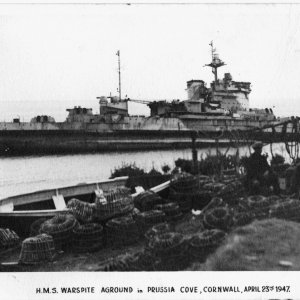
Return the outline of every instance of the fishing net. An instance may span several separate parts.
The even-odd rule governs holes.
[[[53,239],[50,235],[45,234],[41,234],[36,236],[25,239],[22,244],[22,247],[19,259],[19,262],[23,264],[37,264],[52,261],[54,257],[55,253],[55,247]]]
[[[78,252],[92,252],[100,249],[103,248],[104,244],[104,233],[103,228],[100,224],[94,223],[88,223],[90,224],[86,224],[80,225],[78,226],[73,229],[74,236],[73,241],[73,249]]]

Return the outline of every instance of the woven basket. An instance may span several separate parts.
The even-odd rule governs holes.
[[[80,225],[73,229],[74,236],[73,241],[73,248],[75,251],[82,252],[92,252],[104,247],[104,235],[103,228],[100,224],[94,223],[90,223],[88,224]]]
[[[154,270],[159,271],[175,271],[182,270],[187,267],[188,261],[188,257],[186,254],[186,243],[182,235],[178,233],[168,232],[155,236],[149,243],[148,248],[152,256],[155,260],[154,266]]]
[[[131,197],[129,189],[125,188],[120,188],[108,192],[104,192],[103,197],[95,199],[95,218],[101,221],[120,216],[130,213],[134,208],[132,196]]]
[[[139,230],[136,222],[133,218],[129,217],[121,217],[110,220],[106,224],[106,230],[107,244],[110,246],[117,248],[123,247],[131,244],[136,243],[139,238]]]
[[[236,227],[244,226],[249,224],[253,222],[256,219],[255,214],[254,212],[250,211],[248,212],[240,212],[235,215],[233,219],[234,225]]]
[[[30,229],[30,236],[33,237],[39,234],[41,225],[48,219],[46,218],[40,218],[36,220],[31,224]]]
[[[193,258],[198,260],[201,262],[205,261],[208,255],[212,253],[223,241],[225,237],[225,232],[217,229],[212,229],[214,230],[206,230],[199,234],[194,236],[190,239],[188,247],[189,249],[189,253]]]
[[[198,196],[198,192],[188,193],[180,193],[170,187],[169,196],[169,200],[172,202],[176,202],[183,213],[185,213],[191,210],[193,206],[193,202],[197,200]]]
[[[151,211],[142,212],[136,215],[136,221],[141,235],[145,235],[143,234],[151,227],[156,224],[164,222],[166,218],[165,213],[159,210],[149,210]]]
[[[16,246],[20,243],[20,239],[19,237],[13,230],[0,228],[0,249],[2,248],[7,249],[5,248],[10,248]]]
[[[233,223],[233,217],[229,210],[223,207],[218,207],[209,210],[205,212],[203,222],[205,228],[210,229],[218,229],[226,231],[230,229],[232,227]]]
[[[67,207],[72,213],[75,217],[76,219],[84,223],[88,223],[93,221],[94,219],[96,206],[94,203],[90,203],[84,202],[80,200],[74,198],[67,202]]]
[[[214,183],[208,183],[203,186],[203,189],[206,190],[210,191],[214,193],[217,193],[221,191],[226,185],[222,183],[216,182],[212,182]]]
[[[156,205],[161,204],[165,201],[159,196],[159,195],[154,192],[150,190],[143,192],[138,195],[134,198],[134,206],[142,212],[146,211],[153,210]]]
[[[170,225],[167,223],[161,223],[156,225],[155,225],[151,228],[145,233],[146,240],[149,241],[153,239],[154,237],[163,233],[170,232],[171,230]]]
[[[58,249],[67,245],[71,243],[73,238],[73,232],[74,228],[78,226],[78,223],[74,216],[70,214],[59,214],[48,220],[43,223],[40,228],[40,233],[45,233],[52,236],[55,244],[55,247]]]
[[[21,254],[20,252],[19,262],[23,264],[37,264],[45,262],[52,261],[54,257],[55,253],[55,249],[54,242],[52,237],[46,234],[42,234],[37,236],[28,238],[23,241],[22,245]]]
[[[211,209],[221,207],[225,207],[226,205],[222,198],[218,197],[213,197],[215,198],[212,198],[210,202],[202,209],[202,214],[203,214],[207,211]]]
[[[177,192],[180,193],[190,193],[195,192],[199,190],[199,180],[194,176],[188,173],[179,173],[181,174],[176,174],[176,176],[170,180],[170,188],[171,188]]]
[[[299,222],[300,220],[300,201],[297,199],[289,199],[281,203],[271,206],[269,213],[270,218],[277,218],[295,221]]]
[[[200,232],[204,230],[203,221],[203,215],[201,214],[196,216],[192,215],[189,215],[184,218],[181,222],[175,225],[175,227],[174,231],[185,235],[187,236],[188,235],[193,234],[197,232]]]

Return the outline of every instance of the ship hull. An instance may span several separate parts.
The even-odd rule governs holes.
[[[41,130],[37,131],[4,131],[0,132],[0,156],[23,155],[48,154],[66,154],[89,153],[96,153],[112,151],[134,151],[166,149],[176,149],[192,147],[192,137],[191,132],[185,131],[180,132],[168,131],[120,131],[103,133],[65,130],[53,131],[48,131]],[[197,147],[206,147],[213,146],[215,142],[216,133],[210,133],[209,137],[200,135],[197,139],[196,143]],[[231,141],[225,137],[219,141],[220,145],[227,145]]]

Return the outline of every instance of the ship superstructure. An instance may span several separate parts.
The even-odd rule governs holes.
[[[64,152],[76,152],[77,148],[83,151],[98,151],[104,149],[124,149],[139,148],[143,142],[145,148],[155,148],[158,144],[157,136],[162,137],[160,143],[166,143],[170,146],[183,146],[190,143],[189,132],[193,131],[204,133],[206,137],[212,137],[219,132],[229,132],[233,130],[247,130],[253,128],[259,128],[277,121],[271,109],[251,109],[249,103],[249,95],[251,91],[250,82],[234,81],[230,73],[225,73],[221,80],[218,76],[218,69],[226,64],[218,56],[212,42],[211,45],[212,61],[205,66],[212,68],[214,79],[209,88],[203,80],[195,79],[187,81],[187,100],[149,100],[122,98],[121,93],[120,51],[117,51],[119,71],[119,96],[97,97],[99,101],[99,113],[93,113],[92,109],[79,106],[67,109],[68,115],[64,122],[57,122],[50,116],[36,116],[29,122],[20,122],[19,118],[14,119],[13,122],[0,122],[0,152],[16,149],[20,150],[29,149],[41,149],[47,151],[52,148],[58,153],[62,147]],[[128,114],[128,105],[131,101],[147,105],[150,109],[150,116],[133,116]]]

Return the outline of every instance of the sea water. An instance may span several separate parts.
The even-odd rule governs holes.
[[[8,157],[0,158],[0,199],[10,196],[46,189],[56,188],[84,183],[101,181],[110,177],[114,169],[119,167],[123,164],[133,164],[148,171],[154,168],[160,171],[162,166],[166,164],[173,168],[175,167],[175,162],[178,158],[191,159],[192,157],[191,149],[182,149],[180,150],[167,150],[132,152],[117,152],[109,153],[49,156]],[[273,146],[273,152],[285,156],[287,162],[289,159],[283,144],[277,144]],[[204,149],[198,149],[198,158],[204,157],[208,154],[216,154],[216,148],[206,148]],[[239,152],[240,156],[249,155],[250,147],[240,147]],[[236,154],[237,149],[233,148],[221,148],[220,151],[224,154],[228,149],[228,154],[232,155]],[[263,151],[270,155],[270,147],[264,147]]]

